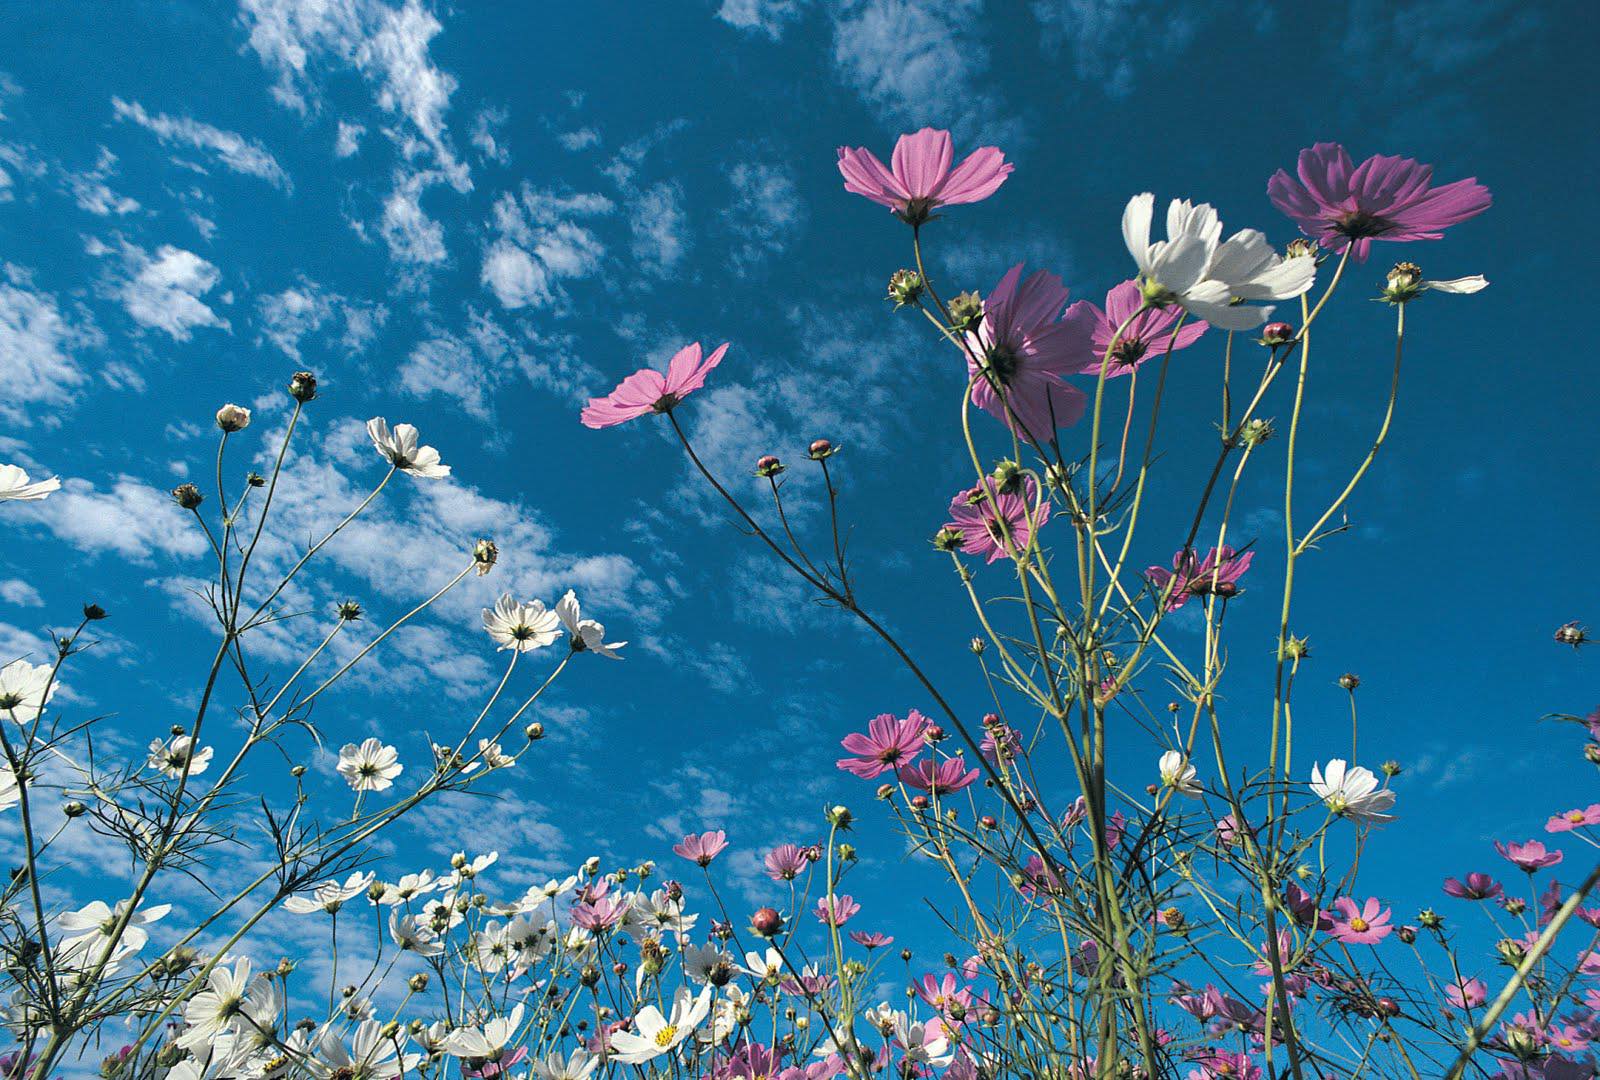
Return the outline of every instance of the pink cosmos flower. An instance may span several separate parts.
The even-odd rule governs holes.
[[[629,905],[627,897],[602,897],[574,906],[572,913],[573,922],[580,926],[593,932],[598,932],[608,929],[617,924],[625,913]]]
[[[1012,549],[1020,553],[1028,548],[1033,529],[1041,527],[1050,519],[1049,501],[1040,502],[1033,510],[1037,494],[1037,486],[1031,477],[1024,477],[1018,491],[1003,490],[992,477],[985,477],[982,488],[975,487],[958,492],[951,500],[948,510],[951,518],[943,527],[959,533],[962,539],[961,549],[968,554],[985,556],[988,563],[1011,556],[1005,541],[1009,537]]]
[[[981,147],[952,170],[953,148],[950,132],[925,127],[914,134],[900,135],[892,155],[892,171],[866,148],[838,148],[838,166],[847,190],[888,208],[910,225],[921,225],[938,206],[978,202],[993,194],[1013,170],[1013,165],[1004,161],[1004,154],[995,147]]]
[[[925,744],[923,735],[928,725],[927,719],[913,708],[904,720],[887,713],[870,720],[867,734],[852,732],[841,741],[842,747],[855,756],[838,759],[836,767],[864,779],[873,779],[916,757]]]
[[[1351,256],[1365,262],[1372,240],[1407,241],[1442,238],[1443,229],[1480,214],[1491,205],[1490,191],[1471,178],[1436,187],[1431,186],[1433,169],[1412,159],[1375,154],[1355,167],[1344,146],[1324,141],[1300,152],[1297,168],[1299,183],[1281,168],[1268,182],[1268,194],[1275,206],[1298,223],[1302,231],[1328,249],[1339,253],[1352,244]]]
[[[528,1052],[526,1046],[505,1050],[500,1059],[484,1062],[476,1068],[463,1061],[461,1071],[463,1076],[472,1080],[492,1080],[503,1075],[513,1066],[519,1063],[526,1057]]]
[[[1444,880],[1443,891],[1454,897],[1472,900],[1483,900],[1503,895],[1503,886],[1487,874],[1479,872],[1471,872],[1466,877],[1464,882],[1452,877]]]
[[[1341,896],[1334,899],[1335,912],[1330,912],[1332,923],[1329,931],[1335,939],[1348,944],[1375,944],[1389,935],[1393,929],[1389,922],[1391,915],[1390,909],[1382,908],[1377,898],[1369,898],[1360,908],[1349,897]]]
[[[1260,1080],[1264,1073],[1245,1052],[1205,1049],[1195,1063],[1200,1067],[1188,1073],[1188,1080]]]
[[[854,901],[852,896],[846,894],[837,896],[826,896],[819,899],[816,908],[816,915],[822,923],[835,927],[843,926],[847,921],[861,910],[860,905]]]
[[[1569,831],[1577,829],[1600,825],[1600,802],[1583,809],[1573,809],[1550,818],[1546,825],[1546,831],[1553,833]]]
[[[1087,395],[1063,381],[1066,376],[1083,372],[1097,358],[1091,358],[1091,326],[1087,320],[1062,321],[1061,317],[1069,294],[1058,276],[1041,269],[1022,281],[1023,263],[1016,264],[1006,274],[985,301],[982,319],[977,329],[966,334],[971,402],[1013,428],[1020,421],[1019,435],[1041,445],[1052,440],[1056,429],[1076,423],[1086,409]],[[996,384],[1005,390],[1003,401]]]
[[[1445,996],[1453,1007],[1458,1010],[1465,1010],[1482,1006],[1486,1000],[1487,987],[1483,980],[1474,978],[1445,986]]]
[[[696,835],[691,834],[684,837],[682,841],[673,847],[673,852],[681,857],[695,862],[704,869],[728,846],[724,830],[715,830]]]
[[[877,932],[857,931],[849,931],[849,938],[857,944],[869,950],[885,947],[893,943],[894,937]]]
[[[702,387],[709,372],[720,364],[729,346],[726,342],[702,360],[701,343],[695,342],[681,349],[672,357],[665,375],[650,368],[642,369],[629,376],[606,397],[591,399],[581,414],[581,422],[589,428],[598,429],[617,425],[647,414],[669,412],[691,393]]]
[[[1507,859],[1531,875],[1539,869],[1550,867],[1563,861],[1564,853],[1558,850],[1547,850],[1542,841],[1530,840],[1523,843],[1514,842],[1506,844],[1495,841],[1495,848]]]
[[[796,996],[815,997],[829,991],[834,987],[836,980],[832,975],[817,972],[815,965],[808,965],[802,969],[799,978],[791,975],[783,977],[779,982],[779,987],[785,992]]]
[[[764,857],[764,863],[768,876],[775,880],[792,880],[805,870],[810,861],[803,849],[791,843],[784,843],[775,848]]]
[[[1087,300],[1078,301],[1068,308],[1063,321],[1083,324],[1089,327],[1092,353],[1084,373],[1097,375],[1108,349],[1112,351],[1106,373],[1108,378],[1132,373],[1148,356],[1164,354],[1170,341],[1173,352],[1191,345],[1208,329],[1208,324],[1198,320],[1188,321],[1174,336],[1173,329],[1183,312],[1177,305],[1150,309],[1135,316],[1144,299],[1138,281],[1128,280],[1112,288],[1107,294],[1104,310]],[[1131,315],[1132,319],[1118,337],[1116,332]]]
[[[937,761],[931,759],[900,767],[897,774],[900,780],[908,786],[926,791],[931,795],[937,796],[960,791],[971,785],[979,775],[979,769],[966,770],[964,759],[958,755]]]
[[[1173,571],[1155,565],[1146,569],[1146,576],[1158,593],[1167,588],[1168,582],[1173,582],[1166,604],[1167,611],[1173,611],[1183,606],[1191,596],[1213,594],[1226,599],[1238,594],[1238,581],[1248,569],[1253,552],[1236,553],[1228,544],[1210,550],[1204,560],[1197,564],[1193,550],[1178,551],[1173,558]]]

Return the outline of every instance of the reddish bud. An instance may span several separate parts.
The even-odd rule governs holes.
[[[764,907],[757,910],[751,917],[751,928],[760,936],[769,938],[774,937],[782,930],[784,922],[782,917],[774,908]]]

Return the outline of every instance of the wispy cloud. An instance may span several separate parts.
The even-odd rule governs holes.
[[[176,117],[161,113],[151,114],[142,105],[115,96],[112,100],[116,118],[134,123],[156,135],[163,144],[174,145],[200,151],[233,172],[256,177],[286,191],[292,190],[290,179],[273,155],[260,142],[188,117]]]

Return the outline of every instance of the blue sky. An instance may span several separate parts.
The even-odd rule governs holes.
[[[878,297],[907,254],[904,228],[840,186],[833,149],[844,142],[887,153],[897,133],[927,124],[953,129],[960,147],[997,142],[1018,167],[997,197],[935,223],[929,249],[944,287],[987,289],[1017,259],[1052,269],[1093,300],[1132,272],[1116,223],[1137,190],[1213,201],[1229,224],[1294,235],[1265,198],[1265,178],[1316,139],[1434,162],[1442,180],[1475,175],[1495,192],[1495,208],[1434,244],[1383,248],[1334,305],[1313,379],[1303,480],[1310,492],[1334,488],[1369,444],[1388,383],[1388,311],[1366,302],[1392,257],[1416,257],[1432,277],[1485,273],[1494,286],[1473,299],[1430,297],[1414,308],[1397,431],[1350,509],[1353,528],[1304,561],[1296,627],[1315,647],[1297,702],[1306,765],[1346,745],[1341,671],[1360,672],[1364,759],[1400,759],[1402,824],[1369,850],[1370,881],[1403,910],[1435,900],[1439,878],[1490,865],[1490,836],[1535,837],[1548,814],[1592,797],[1577,733],[1535,723],[1546,711],[1586,712],[1600,700],[1591,658],[1550,643],[1559,622],[1600,616],[1592,566],[1598,511],[1592,361],[1571,326],[1587,306],[1582,257],[1600,238],[1581,205],[1598,165],[1581,71],[1596,35],[1584,5],[1477,0],[1298,5],[855,0],[448,6],[414,0],[244,0],[239,4],[31,5],[0,47],[0,459],[65,478],[64,491],[0,521],[0,655],[33,652],[89,598],[112,610],[103,641],[68,678],[67,708],[102,714],[131,749],[185,713],[209,651],[189,586],[202,568],[202,542],[163,492],[210,469],[213,410],[230,399],[258,409],[236,470],[281,426],[287,374],[308,366],[323,379],[281,533],[282,551],[343,513],[380,475],[358,423],[373,414],[413,422],[456,470],[448,484],[400,484],[371,527],[329,548],[330,572],[298,598],[311,608],[350,596],[391,617],[456,568],[476,534],[498,539],[503,563],[397,641],[385,678],[358,683],[318,719],[332,745],[379,733],[420,768],[420,731],[458,723],[499,669],[476,615],[501,590],[552,600],[570,586],[630,649],[622,665],[581,657],[541,715],[552,736],[528,754],[497,809],[460,801],[434,811],[415,835],[438,864],[482,818],[512,875],[552,872],[590,855],[669,861],[668,844],[689,829],[727,827],[747,900],[763,895],[754,860],[773,843],[814,838],[823,804],[846,799],[864,813],[864,925],[918,916],[898,851],[863,785],[833,770],[838,738],[876,713],[930,705],[876,645],[781,579],[693,480],[661,424],[594,433],[576,423],[582,400],[691,340],[734,343],[711,385],[679,414],[716,468],[740,485],[760,452],[796,458],[818,434],[835,439],[865,598],[929,661],[965,712],[985,709],[961,597],[925,542],[964,475],[953,417],[963,375],[953,357]],[[1218,355],[1212,341],[1174,363],[1171,401],[1192,403],[1156,479],[1183,494],[1203,481]],[[1264,589],[1234,606],[1232,704],[1241,748],[1264,730],[1274,603]],[[1281,444],[1271,444],[1240,505],[1274,570]],[[1153,513],[1136,559],[1162,563],[1181,539],[1187,494]],[[279,663],[313,630],[309,622],[266,646]]]

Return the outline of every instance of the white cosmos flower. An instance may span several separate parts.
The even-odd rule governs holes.
[[[498,851],[491,851],[468,860],[463,851],[454,853],[451,859],[452,873],[441,880],[441,888],[454,888],[466,880],[473,878],[498,861]]]
[[[284,900],[284,907],[294,913],[305,914],[321,911],[331,914],[335,913],[349,900],[367,891],[375,876],[370,872],[359,872],[354,872],[342,883],[335,880],[328,880],[318,885],[309,896],[293,895]]]
[[[258,983],[264,984],[268,981],[258,976],[256,982],[251,979],[252,964],[249,958],[239,958],[231,969],[219,964],[209,973],[205,987],[194,995],[185,1006],[184,1016],[188,1028],[176,1041],[186,1049],[212,1045],[214,1038],[225,1031],[231,1031],[236,1020],[242,1013],[247,994],[256,990]]]
[[[746,952],[743,970],[758,980],[776,979],[782,974],[784,967],[781,954],[774,948],[768,947],[764,954],[754,951]]]
[[[9,764],[0,764],[0,812],[9,809],[20,802],[21,791],[15,774]]]
[[[334,1031],[326,1029],[321,1033],[316,1056],[309,1062],[313,1075],[321,1080],[337,1077],[357,1077],[363,1080],[394,1080],[415,1069],[423,1060],[423,1055],[414,1053],[400,1054],[400,1036],[385,1037],[382,1031],[383,1025],[372,1019],[365,1019],[357,1026],[348,1049]]]
[[[386,906],[396,905],[433,891],[438,886],[431,871],[425,870],[419,873],[405,875],[393,884],[385,884],[383,893],[373,902]]]
[[[30,483],[28,475],[23,469],[15,465],[0,465],[0,502],[9,500],[22,501],[32,501],[41,500],[61,487],[59,478],[53,476],[44,480]]]
[[[500,650],[512,649],[521,653],[552,645],[561,635],[561,621],[556,612],[546,609],[542,601],[536,599],[525,603],[517,603],[508,593],[500,597],[494,607],[483,609],[483,625],[492,640],[498,644]]]
[[[511,959],[512,947],[506,929],[498,921],[490,920],[482,928],[471,935],[468,948],[468,957],[473,966],[486,973],[492,974],[503,970]]]
[[[1475,294],[1490,285],[1486,278],[1481,275],[1472,275],[1467,277],[1438,281],[1424,280],[1421,284],[1422,289],[1442,292],[1449,294]]]
[[[1359,766],[1348,766],[1343,759],[1331,759],[1325,769],[1313,765],[1310,788],[1331,812],[1363,823],[1383,824],[1395,819],[1389,812],[1394,806],[1396,796],[1393,791],[1379,788],[1379,780],[1370,770]]]
[[[441,478],[450,474],[451,467],[441,464],[439,451],[429,445],[418,446],[418,431],[413,425],[402,423],[395,426],[392,433],[385,418],[375,417],[367,421],[366,428],[378,452],[398,469],[418,478]]]
[[[595,620],[582,618],[579,602],[570,588],[556,605],[556,613],[569,634],[572,648],[576,651],[591,651],[611,659],[621,659],[615,650],[624,647],[628,642],[604,643],[605,627]]]
[[[398,753],[395,747],[384,744],[376,738],[367,738],[360,744],[346,744],[341,749],[336,771],[344,777],[351,789],[358,792],[381,791],[392,786],[393,779],[403,772],[403,766],[398,763]]]
[[[1162,304],[1176,303],[1199,318],[1226,330],[1248,330],[1265,323],[1273,308],[1236,305],[1233,301],[1284,299],[1299,296],[1310,288],[1315,276],[1315,259],[1310,254],[1287,259],[1277,255],[1260,232],[1246,228],[1221,241],[1222,225],[1213,206],[1175,199],[1168,205],[1166,241],[1150,241],[1154,196],[1146,192],[1129,199],[1122,221],[1124,240],[1139,269],[1145,295]]]
[[[688,945],[682,949],[682,961],[684,972],[691,981],[701,984],[710,983],[712,971],[720,967],[724,967],[731,971],[734,965],[734,957],[716,944],[708,943],[704,945]]]
[[[507,1016],[490,1018],[481,1028],[463,1027],[451,1031],[444,1041],[444,1051],[456,1057],[497,1061],[521,1023],[524,1009],[523,1004],[518,1002]]]
[[[1159,762],[1160,775],[1164,786],[1173,788],[1181,794],[1192,797],[1200,796],[1203,790],[1197,779],[1197,770],[1179,751],[1169,750],[1162,755]]]
[[[665,1016],[653,1005],[647,1005],[638,1011],[634,1020],[634,1030],[620,1030],[611,1036],[612,1059],[624,1064],[637,1065],[671,1052],[692,1035],[709,1013],[712,989],[708,985],[694,998],[684,986],[677,990],[670,1016]]]
[[[390,913],[389,930],[391,938],[402,951],[408,951],[422,957],[431,957],[439,955],[444,951],[444,945],[433,932],[420,921],[417,916],[395,910]]]
[[[196,751],[193,737],[186,735],[173,736],[170,741],[154,740],[149,744],[147,766],[173,779],[181,778],[186,772],[190,776],[198,776],[206,771],[213,756],[213,747],[203,747]]]
[[[895,1040],[901,1047],[907,1060],[924,1065],[945,1066],[955,1057],[939,1020],[933,1019],[925,1023],[913,1021],[906,1014],[896,1012],[894,1022]]]
[[[575,1050],[565,1059],[557,1052],[531,1062],[532,1075],[540,1080],[588,1080],[595,1071],[599,1063],[599,1058],[582,1050]]]
[[[96,900],[75,911],[63,913],[56,919],[59,928],[76,934],[63,943],[69,945],[82,938],[92,938],[102,935],[109,936],[128,904],[127,900],[118,901],[114,908],[101,901]],[[159,921],[171,911],[171,904],[161,904],[134,911],[128,920],[124,935],[125,941],[129,935],[137,934],[141,945],[148,935],[141,928]]]
[[[508,767],[515,764],[515,757],[504,753],[499,743],[493,743],[486,739],[479,739],[479,754],[486,767],[492,769]]]
[[[11,716],[20,723],[30,723],[37,718],[58,687],[52,676],[53,668],[47,665],[35,665],[19,658],[0,668],[0,712]]]

